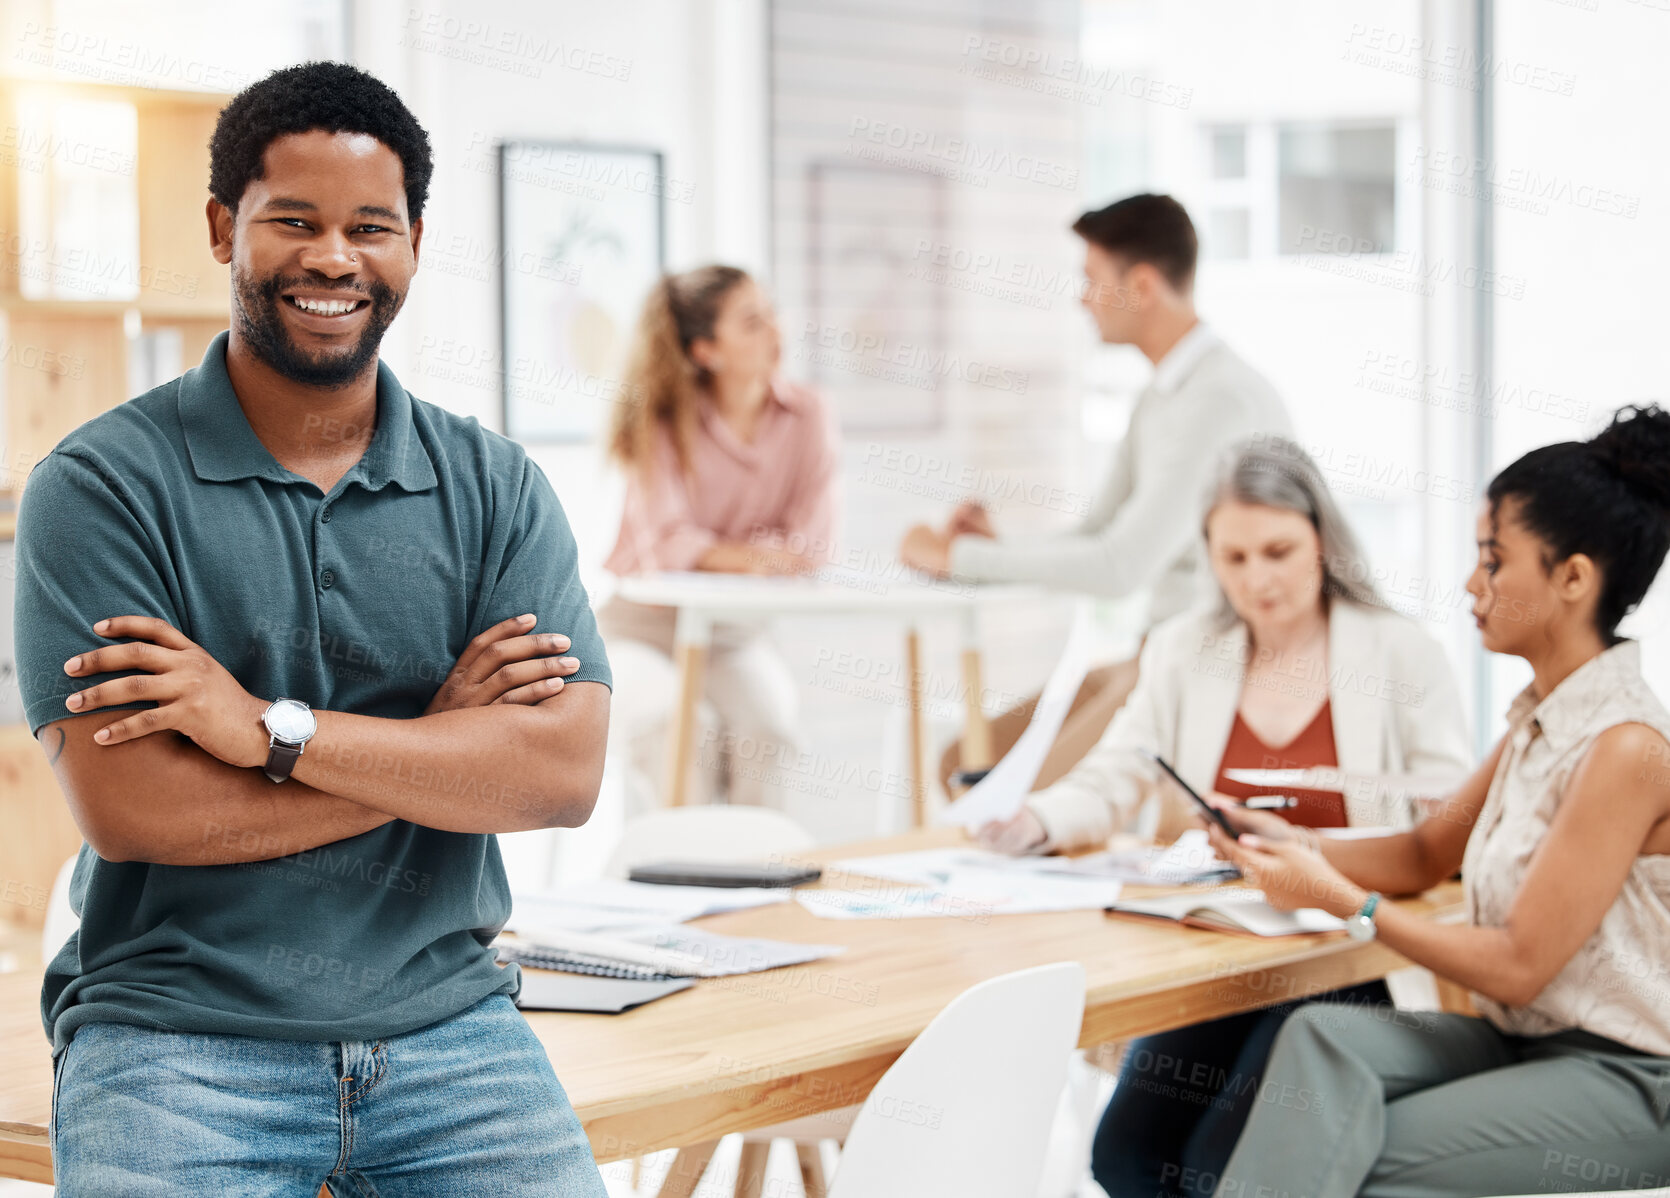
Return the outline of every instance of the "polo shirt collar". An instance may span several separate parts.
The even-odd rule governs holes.
[[[231,481],[254,477],[281,483],[299,482],[299,477],[282,466],[255,434],[237,401],[226,367],[227,331],[213,338],[199,366],[185,373],[180,380],[178,406],[184,437],[195,473],[203,481]],[[392,482],[409,491],[424,491],[439,484],[431,458],[414,429],[411,398],[386,363],[377,362],[377,428],[365,453],[345,477],[359,481],[368,490],[377,491]]]

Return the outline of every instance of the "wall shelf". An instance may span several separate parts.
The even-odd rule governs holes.
[[[163,330],[178,331],[181,367],[194,365],[214,335],[226,326],[229,301],[227,270],[210,253],[205,216],[209,138],[227,95],[0,76],[0,131],[10,131],[0,149],[0,447],[0,516],[14,510],[30,469],[75,426],[133,397],[130,358],[134,336]],[[96,226],[137,227],[137,257],[87,249],[87,205],[54,203],[64,178],[88,179],[90,170],[100,170]],[[65,134],[58,116],[88,103],[126,105],[130,111],[108,137]],[[106,210],[104,195],[119,191],[130,211]],[[98,293],[85,299],[51,293],[77,287]],[[0,519],[0,536],[10,536],[11,521]]]

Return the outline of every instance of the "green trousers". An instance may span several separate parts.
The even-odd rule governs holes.
[[[1508,1036],[1481,1018],[1318,1003],[1301,1008],[1287,1020],[1276,1040],[1254,1110],[1214,1192],[1220,1198],[1430,1198],[1643,1189],[1670,1185],[1670,1059],[1641,1054],[1613,1041],[1579,1031],[1535,1038]]]

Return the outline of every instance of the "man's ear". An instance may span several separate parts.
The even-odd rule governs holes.
[[[1153,306],[1170,286],[1157,266],[1148,262],[1136,262],[1127,271],[1127,284],[1134,301],[1134,307],[1143,309]]]
[[[410,232],[410,237],[413,254],[414,266],[418,264],[420,247],[423,231],[423,221],[421,217],[411,223]]]
[[[216,199],[210,197],[206,206],[206,214],[210,236],[211,250],[216,261],[224,265],[230,263],[233,254],[232,245],[235,214]]]

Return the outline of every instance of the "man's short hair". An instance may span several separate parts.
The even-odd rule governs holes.
[[[1145,193],[1123,198],[1103,208],[1083,213],[1072,226],[1074,233],[1131,264],[1142,262],[1153,265],[1174,288],[1184,293],[1191,289],[1198,255],[1198,237],[1184,206],[1168,195]]]
[[[216,200],[234,212],[250,181],[263,177],[262,158],[268,146],[279,137],[316,130],[368,134],[390,148],[402,162],[409,217],[414,221],[421,217],[434,167],[428,135],[397,94],[379,79],[351,65],[339,62],[317,61],[277,70],[240,91],[220,112],[210,143],[210,192]]]

